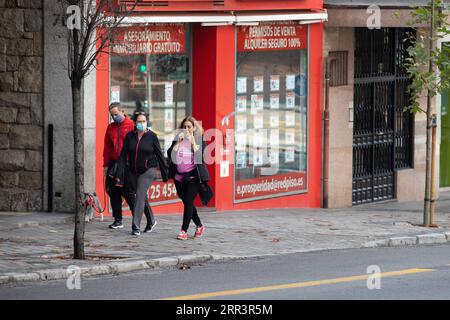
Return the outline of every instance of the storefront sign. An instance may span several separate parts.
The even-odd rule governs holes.
[[[174,130],[174,110],[172,109],[165,109],[164,112],[165,117],[164,124],[164,128],[165,132],[172,132],[170,131]]]
[[[299,98],[307,94],[306,89],[307,77],[301,78],[301,74],[306,74],[307,66],[308,27],[292,21],[262,23],[256,26],[237,26],[237,63],[239,67],[236,71],[236,109],[237,113],[235,126],[236,132],[235,175],[235,202],[245,202],[265,198],[272,198],[290,194],[306,192],[306,163],[308,157],[306,143],[307,129],[301,120],[307,116],[307,100]],[[241,120],[245,115],[248,119],[245,127]]]
[[[278,75],[272,75],[270,78],[270,90],[273,91],[279,91],[280,87],[280,76]]]
[[[110,101],[111,103],[116,102],[120,102],[120,86],[111,86],[111,96]]]
[[[293,109],[295,106],[295,93],[291,92],[287,92],[286,95],[286,108]]]
[[[173,84],[172,82],[168,82],[166,83],[165,84],[165,104],[166,106],[170,106],[173,105],[173,97],[174,99],[173,92]]]
[[[142,27],[129,27],[117,28],[117,29],[112,46],[112,53],[118,55],[131,55],[154,54],[170,54],[185,53],[185,24],[171,24],[169,25],[159,24],[155,25]]]
[[[287,174],[282,174],[265,178],[259,178],[246,180],[236,181],[235,198],[237,200],[242,200],[257,197],[266,196],[297,191],[306,190],[306,172],[294,172]]]
[[[238,96],[237,99],[237,112],[245,112],[247,107],[247,97],[245,96]]]
[[[174,182],[171,181],[169,182],[154,181],[148,190],[148,201],[151,203],[173,200],[179,199]]]
[[[252,91],[260,93],[264,91],[264,77],[262,76],[255,76],[254,79],[254,90]]]
[[[299,50],[307,48],[307,29],[305,26],[299,25],[293,22],[291,23],[284,22],[282,23],[262,24],[255,26],[244,26],[238,27],[237,38],[238,52],[259,51]]]
[[[246,116],[241,116],[236,118],[236,130],[239,131],[243,131],[247,130],[247,120]]]
[[[279,109],[279,94],[271,94],[270,97],[270,108],[273,109]]]
[[[295,88],[295,75],[286,75],[286,90],[294,90]]]
[[[154,181],[149,188],[147,192],[148,201],[150,204],[163,202],[166,201],[180,200],[177,194],[175,185],[171,180],[170,182]],[[122,211],[132,211],[125,199],[122,199]],[[108,200],[109,212],[112,212],[112,206]]]
[[[246,93],[247,91],[247,78],[245,77],[239,77],[237,80],[237,92],[238,94],[242,93]]]
[[[221,161],[220,164],[220,176],[221,178],[230,176],[229,175],[229,161]]]

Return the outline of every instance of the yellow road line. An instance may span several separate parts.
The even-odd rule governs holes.
[[[221,291],[198,294],[189,295],[167,298],[161,300],[192,300],[236,295],[277,290],[308,287],[334,284],[357,281],[366,280],[374,274],[366,274],[362,275],[345,277],[338,278],[294,283],[289,284],[275,285],[260,287]],[[380,273],[380,277],[390,277],[399,276],[436,271],[432,269],[408,269],[390,272]]]

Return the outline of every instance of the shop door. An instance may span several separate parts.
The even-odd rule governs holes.
[[[449,91],[447,91],[442,95],[441,106],[441,130],[440,153],[440,187],[450,187],[450,167],[449,163],[450,157],[450,125],[449,102]],[[450,47],[450,42],[446,42],[448,43],[443,43],[443,46]]]
[[[407,36],[408,29],[385,28],[377,30],[370,30],[366,28],[355,28],[355,69],[354,92],[354,125],[353,148],[353,197],[352,201],[354,205],[390,199],[395,198],[395,187],[394,170],[411,166],[412,126],[412,116],[408,113],[403,112],[403,108],[409,104],[409,99],[407,91],[408,79],[406,72],[402,66],[406,55],[407,44],[404,40]]]

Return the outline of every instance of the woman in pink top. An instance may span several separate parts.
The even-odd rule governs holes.
[[[199,191],[200,183],[209,181],[209,175],[205,165],[203,156],[206,145],[202,135],[203,130],[200,124],[192,117],[187,117],[181,122],[180,129],[167,153],[170,161],[168,178],[174,180],[178,195],[183,202],[184,206],[183,222],[181,230],[177,238],[181,240],[187,240],[188,236],[187,232],[191,220],[196,224],[196,231],[194,237],[201,237],[205,229],[201,221],[196,208],[194,205],[194,200]]]

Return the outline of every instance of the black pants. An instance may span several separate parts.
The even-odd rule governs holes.
[[[184,206],[183,223],[181,230],[187,232],[191,219],[197,227],[201,227],[202,225],[200,218],[198,215],[196,207],[194,205],[194,200],[199,190],[198,182],[194,179],[186,182],[181,183],[175,179],[175,185],[177,190],[177,194],[183,202]]]
[[[122,221],[122,197],[125,199],[131,211],[134,208],[136,199],[136,188],[135,184],[131,182],[127,173],[125,182],[123,187],[118,187],[114,186],[114,179],[108,176],[106,178],[106,191],[110,198],[111,205],[115,221],[120,222]],[[147,223],[151,224],[152,220],[150,210],[151,210],[147,201],[144,211],[144,213],[147,219]]]

